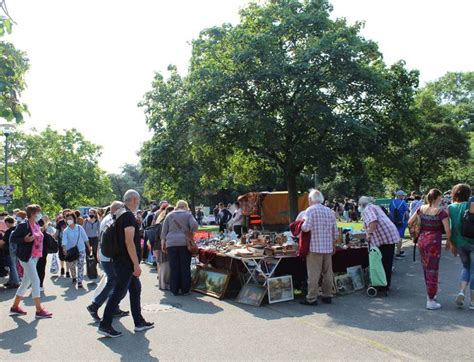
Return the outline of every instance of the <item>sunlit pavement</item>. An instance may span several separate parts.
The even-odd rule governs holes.
[[[228,299],[222,301],[197,294],[178,298],[157,289],[156,274],[151,272],[148,266],[143,265],[143,283],[142,303],[146,320],[155,322],[156,328],[142,333],[134,333],[132,317],[126,317],[114,323],[115,328],[125,333],[121,338],[113,339],[102,338],[96,332],[97,328],[85,308],[90,301],[96,284],[86,281],[86,291],[78,291],[70,286],[71,279],[47,276],[44,304],[55,316],[50,320],[35,320],[31,298],[25,303],[29,314],[24,317],[10,317],[8,313],[14,290],[0,290],[0,360],[128,360],[132,361],[159,360],[335,360],[471,360],[474,347],[474,310],[456,308],[453,301],[457,291],[457,281],[461,262],[443,250],[440,273],[441,277],[438,300],[444,307],[439,311],[424,310],[426,298],[420,261],[412,262],[411,247],[406,247],[407,255],[405,259],[395,261],[395,271],[393,277],[393,289],[388,298],[368,298],[363,291],[334,299],[333,304],[314,307],[302,306],[296,301],[257,308],[238,304]],[[127,298],[121,308],[129,310]]]

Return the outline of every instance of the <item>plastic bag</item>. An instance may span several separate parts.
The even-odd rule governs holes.
[[[59,270],[58,259],[57,254],[53,254],[52,257],[50,271],[51,274],[57,274]]]
[[[387,281],[385,271],[382,262],[382,256],[381,252],[377,246],[371,244],[369,252],[369,272],[370,282],[371,286],[376,287],[382,287],[387,286]]]

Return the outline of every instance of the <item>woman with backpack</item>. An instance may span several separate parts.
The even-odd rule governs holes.
[[[426,197],[428,205],[421,206],[413,216],[409,219],[409,226],[416,222],[420,224],[420,230],[417,243],[421,258],[421,262],[423,269],[427,295],[426,309],[433,310],[441,308],[441,305],[435,299],[438,289],[439,264],[441,255],[443,229],[445,231],[449,241],[451,235],[448,216],[447,212],[441,207],[443,195],[441,191],[437,189],[431,189],[428,193]]]
[[[458,184],[452,188],[452,203],[448,208],[451,227],[452,232],[451,239],[448,239],[447,248],[450,247],[453,255],[459,254],[462,264],[462,268],[460,278],[460,290],[456,298],[455,302],[458,307],[463,307],[465,298],[465,294],[468,284],[469,284],[471,294],[470,305],[469,309],[474,310],[474,238],[470,238],[463,235],[462,229],[463,225],[463,219],[466,212],[474,213],[474,201],[468,201],[471,196],[471,189],[469,185],[465,184]]]
[[[86,246],[88,252],[91,253],[91,248],[89,244],[89,240],[82,226],[77,224],[77,217],[75,213],[71,212],[66,215],[66,222],[68,226],[64,229],[62,244],[66,258],[67,263],[72,277],[72,284],[75,285],[77,281],[77,288],[83,288],[82,284],[84,276],[84,265],[86,253]],[[68,261],[68,254],[70,255],[74,252],[77,246],[77,258],[73,260]]]
[[[32,296],[36,309],[36,318],[51,318],[53,315],[42,306],[40,296],[40,279],[36,267],[38,260],[43,256],[43,241],[44,237],[37,222],[42,218],[40,205],[30,205],[26,208],[27,220],[19,224],[12,233],[10,240],[18,245],[16,254],[24,270],[23,278],[20,286],[17,291],[13,304],[10,310],[10,315],[26,315],[27,313],[20,305],[21,301],[27,296],[28,290],[31,284],[32,292]]]

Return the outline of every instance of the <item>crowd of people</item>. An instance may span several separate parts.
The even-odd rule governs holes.
[[[397,191],[387,210],[375,205],[372,198],[363,195],[358,202],[358,210],[362,219],[368,244],[377,246],[380,251],[386,278],[386,286],[376,288],[386,296],[390,290],[394,259],[405,257],[401,248],[406,229],[409,228],[420,254],[427,294],[426,308],[433,311],[442,307],[437,301],[439,267],[442,249],[442,238],[446,234],[446,249],[451,251],[455,256],[459,255],[462,265],[459,289],[455,302],[457,306],[463,307],[468,286],[471,293],[469,308],[474,310],[474,234],[474,198],[470,186],[466,184],[458,184],[453,187],[448,201],[440,190],[432,189],[424,196],[414,193],[408,198],[402,190]],[[301,232],[310,233],[309,253],[306,257],[308,277],[308,293],[302,304],[315,306],[318,302],[319,283],[322,278],[322,302],[331,304],[332,268],[331,254],[335,253],[338,233],[336,212],[324,204],[324,197],[320,191],[314,189],[309,196],[310,207],[299,215],[298,219],[302,222]]]
[[[191,286],[191,259],[196,250],[192,235],[198,230],[200,217],[192,214],[186,201],[180,199],[174,207],[164,200],[145,212],[139,211],[140,195],[136,190],[128,190],[121,201],[115,201],[106,209],[90,209],[86,218],[77,210],[65,209],[51,221],[42,211],[40,205],[28,205],[25,210],[14,210],[11,216],[5,212],[0,215],[0,271],[5,277],[8,269],[8,279],[4,287],[17,290],[10,309],[11,315],[27,315],[21,303],[31,289],[37,318],[50,318],[54,315],[45,308],[41,301],[48,256],[52,254],[50,271],[59,277],[70,278],[72,287],[83,288],[85,261],[91,259],[100,265],[106,277],[103,287],[94,297],[87,309],[93,319],[99,323],[98,333],[110,337],[119,337],[122,333],[113,328],[113,318],[129,315],[118,306],[128,292],[136,332],[153,328],[153,323],[146,321],[141,313],[141,262],[148,259],[158,270],[158,285],[161,290],[168,290],[176,296],[189,294]],[[465,213],[474,213],[474,202],[469,185],[460,184],[453,187],[449,204],[440,190],[432,189],[424,196],[413,192],[409,199],[403,191],[397,191],[387,210],[374,204],[372,197],[362,196],[357,203],[347,199],[342,207],[339,203],[328,204],[319,190],[312,190],[309,195],[310,206],[298,216],[302,233],[308,233],[309,248],[306,258],[308,281],[307,295],[302,304],[317,305],[319,297],[319,284],[322,279],[322,303],[332,303],[332,256],[335,252],[338,233],[337,221],[339,212],[349,219],[354,209],[362,220],[368,243],[379,248],[386,277],[387,285],[377,289],[386,296],[390,289],[394,258],[403,258],[402,242],[407,226],[417,243],[425,280],[427,297],[426,308],[432,310],[442,307],[436,300],[442,239],[446,234],[446,248],[460,257],[462,264],[459,289],[455,302],[461,308],[464,304],[468,288],[471,292],[469,309],[474,309],[474,238],[465,236]],[[245,231],[243,213],[238,203],[230,210],[221,202],[214,213],[220,231],[231,229],[240,237]],[[105,305],[103,316],[99,317],[99,309]]]

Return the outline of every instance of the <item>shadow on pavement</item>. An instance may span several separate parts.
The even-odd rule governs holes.
[[[259,318],[266,320],[274,320],[288,318],[303,318],[310,321],[312,315],[327,315],[329,319],[325,326],[327,328],[343,326],[364,330],[386,332],[399,332],[414,331],[421,333],[434,330],[447,331],[463,328],[474,328],[474,314],[466,306],[462,309],[458,309],[453,303],[458,290],[458,278],[461,265],[459,260],[443,250],[440,268],[440,281],[438,295],[438,300],[443,306],[441,310],[431,311],[425,309],[426,297],[424,278],[418,254],[417,261],[413,262],[412,246],[405,248],[407,255],[404,259],[395,261],[395,270],[392,277],[392,287],[388,297],[369,298],[366,294],[365,289],[348,295],[335,297],[331,305],[320,304],[315,307],[301,306],[299,300],[283,303],[253,307],[237,303],[231,300],[224,300]]]
[[[14,319],[17,324],[16,328],[0,333],[0,348],[8,351],[12,354],[19,354],[27,352],[31,349],[31,345],[27,343],[35,340],[37,336],[37,330],[38,320],[36,319],[29,323],[25,321],[19,317],[10,317]],[[18,333],[18,329],[22,328],[22,333]]]
[[[203,300],[203,296],[199,294],[193,293],[189,295],[185,296],[173,296],[171,292],[165,292],[165,296],[160,300],[160,304],[166,304],[171,305],[176,304],[180,304],[180,310],[188,313],[197,314],[215,314],[223,311],[223,308],[220,307],[211,302]]]
[[[114,328],[123,333],[123,336],[118,338],[113,338],[101,337],[97,339],[99,341],[115,353],[120,355],[120,361],[159,361],[158,358],[151,356],[150,342],[146,336],[146,332],[141,332],[135,333],[135,332],[126,330],[122,323],[118,322],[114,322]]]

